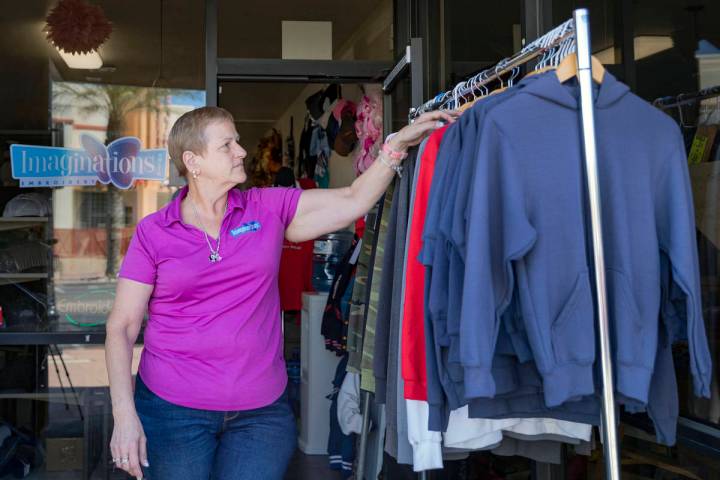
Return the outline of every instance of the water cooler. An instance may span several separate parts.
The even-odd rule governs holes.
[[[324,338],[321,334],[321,328],[323,313],[327,300],[327,293],[303,293],[303,308],[301,314],[301,370],[300,403],[301,417],[298,443],[301,451],[309,455],[326,455],[329,430],[329,419],[330,401],[327,397],[333,390],[332,382],[340,358],[325,349]]]

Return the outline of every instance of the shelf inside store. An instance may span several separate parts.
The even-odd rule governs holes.
[[[24,410],[30,409],[41,418],[39,424],[20,416],[14,416],[9,421],[17,428],[22,428],[28,434],[32,433],[38,445],[43,445],[42,454],[36,457],[29,471],[24,470],[27,480],[100,479],[127,479],[126,475],[116,475],[109,458],[109,445],[112,428],[112,411],[107,383],[89,387],[81,385],[82,381],[74,375],[75,386],[66,375],[63,381],[54,380],[54,385],[40,387],[37,391],[24,391],[0,390],[0,401],[8,411],[22,411],[15,405],[21,405]]]
[[[6,317],[4,327],[0,327],[0,346],[5,345],[50,345],[54,344],[63,345],[72,344],[101,345],[105,343],[106,333],[105,324],[87,324],[73,325],[60,317],[46,322],[27,324],[12,325]],[[136,344],[143,344],[143,329],[136,339]]]
[[[8,218],[3,216],[0,220],[0,231],[4,231],[20,229],[47,224],[48,220],[48,217],[14,217]]]
[[[0,273],[0,285],[5,285],[30,282],[41,280],[47,280],[49,277],[48,273]]]

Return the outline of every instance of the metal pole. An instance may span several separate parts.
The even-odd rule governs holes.
[[[598,308],[598,326],[601,362],[603,396],[603,407],[602,426],[604,445],[604,454],[607,479],[619,480],[620,476],[616,424],[616,417],[613,387],[614,386],[610,345],[609,327],[607,303],[600,195],[597,164],[597,157],[593,102],[589,20],[588,9],[578,9],[573,12],[576,29],[578,72],[580,87],[582,133],[591,218],[597,302]]]
[[[426,95],[425,86],[426,79],[424,78],[425,70],[423,52],[423,38],[412,38],[410,47],[411,47],[410,75],[411,85],[411,106],[420,105],[423,101]]]
[[[205,0],[205,77],[206,105],[211,106],[218,106],[218,80],[217,76],[218,68],[217,62],[218,40],[218,5],[217,0]]]
[[[406,51],[404,55],[393,68],[391,72],[388,74],[383,83],[383,91],[388,92],[394,87],[396,82],[399,78],[411,64],[412,60],[412,53],[411,46],[407,46]]]
[[[369,430],[370,408],[370,393],[364,390],[362,400],[364,406],[363,411],[363,418],[358,455],[357,469],[355,478],[358,480],[364,480],[365,463]]]

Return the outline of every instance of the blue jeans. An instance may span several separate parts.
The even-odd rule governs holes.
[[[295,421],[285,393],[271,405],[259,409],[244,411],[213,411],[188,408],[169,403],[151,392],[138,376],[136,381],[135,398],[136,408],[147,438],[149,468],[143,468],[145,479],[154,480],[282,480],[290,460],[295,450],[297,438]]]

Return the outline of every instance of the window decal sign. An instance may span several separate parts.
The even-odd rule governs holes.
[[[130,189],[135,180],[145,180],[164,181],[167,175],[167,149],[142,149],[140,140],[136,137],[123,137],[115,140],[106,146],[92,135],[83,134],[80,139],[84,149],[65,148],[15,144],[10,147],[12,174],[13,178],[20,180],[20,187],[49,187],[94,185],[98,182],[106,185],[111,183],[119,189]]]

